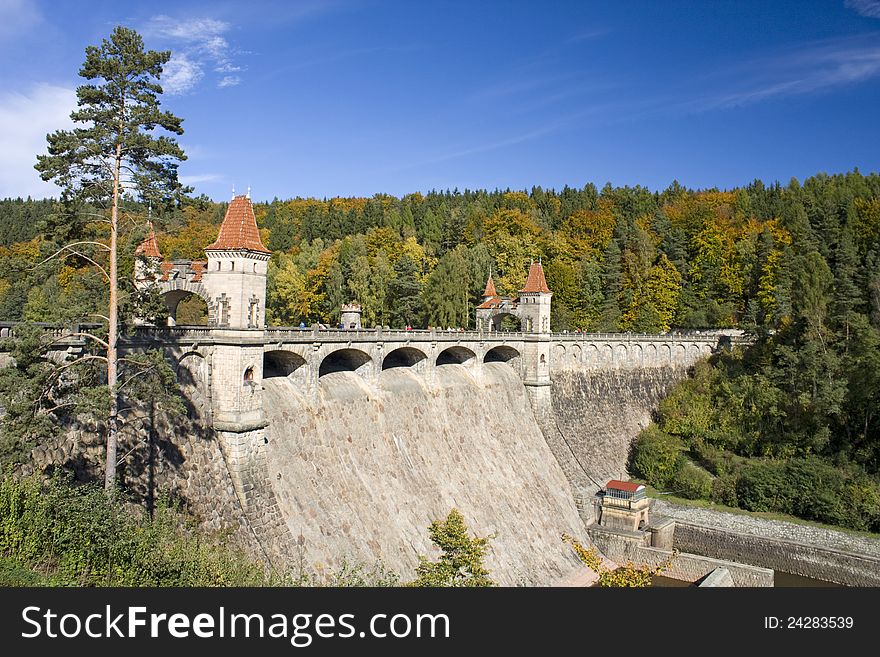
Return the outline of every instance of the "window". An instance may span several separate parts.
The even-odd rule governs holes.
[[[245,370],[244,375],[244,382],[246,383],[254,381],[254,370],[252,365]]]
[[[231,263],[231,270],[234,271],[235,269],[235,263],[233,260]]]

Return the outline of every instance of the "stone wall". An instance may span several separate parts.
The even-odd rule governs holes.
[[[548,442],[563,465],[576,488],[589,488],[582,494],[586,498],[612,478],[628,479],[626,468],[631,444],[641,430],[648,425],[659,402],[675,384],[687,376],[687,370],[682,367],[624,370],[586,370],[552,371],[551,376],[552,416],[544,425]],[[571,469],[580,470],[575,476],[568,473]]]
[[[663,572],[664,576],[685,581],[695,582],[718,568],[724,568],[728,570],[735,586],[740,587],[773,587],[773,571],[765,568],[727,561],[682,551],[673,556],[673,552],[644,545],[644,537],[636,533],[608,531],[594,526],[587,529],[594,544],[606,557],[620,564],[631,562],[636,565],[656,568],[672,557],[669,568]]]
[[[317,395],[308,394],[285,377],[265,380],[269,476],[293,542],[302,537],[307,564],[315,568],[339,568],[344,560],[370,564],[379,560],[406,579],[412,577],[420,554],[435,559],[438,553],[429,540],[428,527],[432,521],[445,518],[452,508],[459,508],[473,533],[494,536],[486,562],[495,580],[502,585],[543,585],[570,578],[584,567],[560,536],[566,532],[588,543],[565,477],[544,440],[534,418],[525,388],[516,372],[506,363],[485,363],[477,375],[460,364],[438,366],[430,383],[404,367],[382,371],[376,385],[351,372],[336,372],[320,377]]]
[[[849,586],[880,586],[880,560],[871,556],[848,553],[795,542],[735,532],[716,527],[709,527],[676,522],[674,546],[678,549],[722,559],[728,559],[803,576]]]

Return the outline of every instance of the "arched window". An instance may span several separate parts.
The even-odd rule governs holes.
[[[244,373],[244,383],[254,382],[254,370],[253,366],[249,366]]]
[[[235,269],[235,263],[233,260],[231,263],[231,270],[234,271]]]
[[[539,361],[541,364],[545,364],[546,362],[545,355],[541,353]]]

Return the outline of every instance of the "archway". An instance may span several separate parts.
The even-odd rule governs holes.
[[[279,350],[269,351],[264,353],[263,362],[263,379],[278,378],[287,378],[298,384],[305,384],[307,376],[306,360],[298,354],[288,351]]]
[[[512,331],[517,332],[523,330],[520,318],[513,314],[506,312],[501,312],[492,316],[489,321],[489,330],[497,332],[508,332]]]
[[[168,326],[186,325],[193,326],[208,326],[208,307],[206,302],[199,294],[185,290],[172,290],[162,295],[168,311]]]
[[[368,368],[372,361],[370,355],[362,351],[355,349],[346,348],[332,352],[325,357],[321,363],[319,370],[319,378],[328,374],[347,371],[356,372],[363,375]]]
[[[427,355],[420,350],[412,347],[403,347],[392,350],[384,357],[382,363],[382,370],[403,367],[421,369],[427,359]]]
[[[456,364],[465,365],[472,365],[476,358],[476,354],[468,348],[458,345],[443,350],[437,357],[436,362],[437,366]]]
[[[483,361],[484,363],[495,362],[510,362],[519,359],[521,355],[519,351],[512,347],[505,345],[500,345],[490,349],[484,357]]]

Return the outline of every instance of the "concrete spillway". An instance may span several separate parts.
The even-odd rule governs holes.
[[[264,379],[264,406],[268,421],[266,451],[269,475],[280,510],[294,541],[302,534],[306,561],[314,567],[338,567],[343,559],[369,564],[378,560],[407,579],[413,576],[419,555],[437,556],[426,531],[431,520],[444,518],[454,506],[462,512],[473,533],[495,535],[487,563],[497,583],[539,585],[566,579],[582,568],[570,549],[559,538],[565,532],[587,541],[565,476],[547,445],[534,418],[524,386],[511,368],[504,363],[485,363],[477,380],[461,364],[438,367],[430,383],[404,367],[382,371],[376,387],[353,372],[334,372],[321,377],[317,396],[305,396],[288,377]]]

